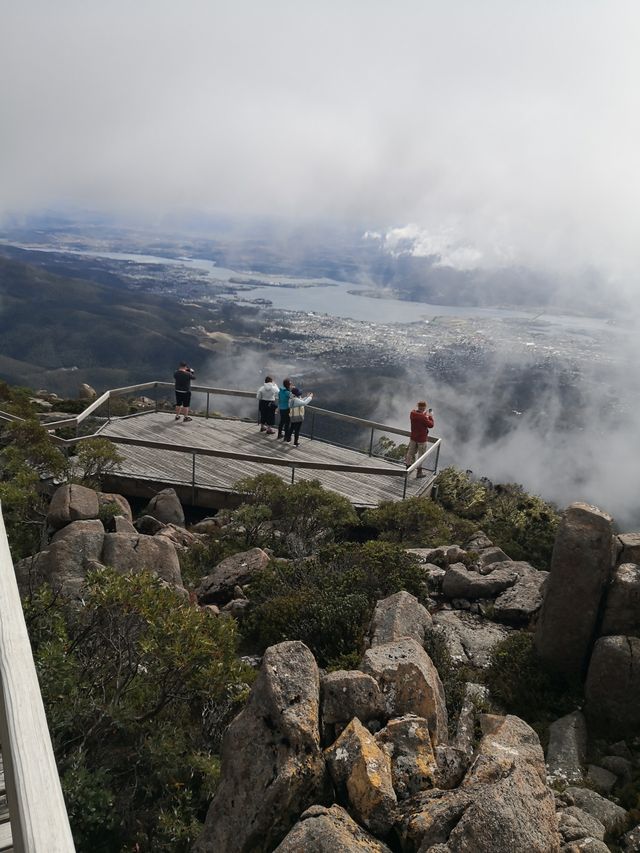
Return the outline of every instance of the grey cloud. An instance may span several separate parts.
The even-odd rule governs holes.
[[[413,223],[435,235],[454,223],[462,242],[485,255],[506,252],[520,263],[564,270],[592,263],[623,282],[638,261],[635,227],[640,176],[635,166],[640,116],[632,107],[640,63],[637,49],[640,12],[634,3],[571,2],[530,6],[499,0],[450,4],[418,1],[303,4],[277,0],[269,3],[186,0],[181,4],[144,0],[136,3],[12,0],[3,9],[0,87],[3,121],[0,167],[4,212],[29,209],[66,201],[101,209],[162,211],[182,207],[364,221],[388,227]]]

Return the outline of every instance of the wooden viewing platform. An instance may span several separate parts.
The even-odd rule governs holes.
[[[405,480],[405,465],[371,457],[365,452],[334,445],[321,440],[301,437],[299,448],[260,431],[257,425],[233,419],[195,417],[189,422],[176,421],[172,412],[151,412],[145,414],[111,420],[100,430],[100,435],[116,442],[123,461],[108,477],[109,485],[140,496],[152,496],[158,485],[175,487],[184,499],[195,505],[218,507],[226,505],[235,493],[234,486],[239,479],[267,472],[274,473],[287,482],[318,479],[323,487],[342,495],[357,507],[371,507],[383,500],[399,500],[429,492],[434,474],[417,480],[414,472]],[[211,449],[226,455],[204,455]],[[173,449],[173,446],[189,447],[189,451]],[[135,441],[135,446],[122,442]]]

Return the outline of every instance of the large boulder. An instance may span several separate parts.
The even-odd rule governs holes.
[[[475,759],[460,788],[448,792],[440,791],[426,792],[406,801],[399,827],[406,849],[444,853],[558,853],[560,845],[553,793],[545,784],[544,757],[537,735],[526,723],[515,717],[485,717],[481,721],[486,732],[479,745]]]
[[[549,741],[546,758],[548,778],[554,783],[571,784],[582,782],[583,778],[583,767],[586,761],[587,741],[587,730],[585,718],[580,711],[575,711],[551,723],[549,727]]]
[[[607,595],[600,633],[602,635],[615,635],[640,636],[640,565],[632,563],[625,563],[616,567]]]
[[[390,849],[359,826],[342,807],[335,805],[329,807],[314,805],[302,814],[299,821],[273,853],[339,853],[391,853]]]
[[[503,567],[508,568],[518,574],[518,579],[514,585],[503,592],[496,598],[493,608],[493,619],[517,626],[526,626],[540,608],[543,600],[543,586],[548,576],[548,572],[536,570],[529,563],[518,561],[511,561],[507,564],[497,563],[496,569]]]
[[[329,800],[328,778],[319,739],[319,674],[313,655],[304,644],[292,640],[267,649],[247,704],[226,730],[223,740],[221,783],[210,805],[203,832],[192,850],[197,853],[267,853],[278,845],[302,813],[315,804],[327,804]]]
[[[102,523],[97,519],[72,522],[57,532],[46,549],[17,563],[15,568],[18,584],[22,594],[46,582],[57,592],[66,597],[75,597],[80,595],[88,571],[96,562],[100,562],[105,535]]]
[[[183,587],[179,562],[176,550],[173,544],[168,540],[136,533],[132,535],[127,533],[106,533],[104,537],[104,542],[102,554],[102,562],[122,574],[129,573],[138,573],[145,570],[154,573],[163,580],[175,586]]]
[[[640,564],[640,533],[627,533],[621,534],[617,537],[620,548],[619,562],[624,563],[631,563]]]
[[[97,395],[96,391],[93,387],[86,383],[81,383],[78,389],[78,400],[89,401],[95,399]]]
[[[325,751],[326,762],[339,795],[345,797],[352,813],[358,821],[377,835],[386,836],[395,822],[397,800],[392,783],[391,764],[389,755],[381,749],[374,738],[358,719],[354,718],[331,747]]]
[[[185,518],[183,509],[177,494],[173,488],[167,488],[157,493],[150,501],[144,510],[144,514],[149,515],[166,524],[174,524],[178,526],[184,527],[185,523]]]
[[[461,563],[455,563],[446,570],[442,586],[442,593],[449,598],[478,599],[492,598],[514,584],[518,579],[518,574],[511,569],[505,567],[510,565],[510,561],[506,563],[499,563],[500,568],[495,568],[488,574],[484,575],[468,569]]]
[[[492,651],[494,647],[511,633],[512,629],[505,626],[495,624],[478,615],[460,611],[451,611],[443,610],[433,615],[433,624],[442,634],[452,660],[456,663],[469,664],[475,667],[484,668],[489,666]]]
[[[609,581],[615,553],[611,517],[595,507],[581,503],[573,503],[564,513],[557,533],[552,556],[550,575],[545,586],[545,593],[536,631],[535,642],[538,654],[546,665],[569,678],[582,677],[588,664],[603,592]]]
[[[393,788],[399,801],[416,793],[433,787],[439,775],[439,770],[432,744],[427,720],[413,715],[407,715],[389,721],[386,727],[375,735],[376,742],[390,758]]]
[[[605,828],[606,832],[614,835],[619,833],[625,826],[627,819],[627,812],[622,808],[591,789],[574,786],[569,786],[563,794],[576,806],[598,820]]]
[[[363,671],[373,676],[380,686],[385,701],[388,718],[412,714],[427,719],[433,743],[447,743],[447,714],[444,692],[438,672],[426,651],[412,638],[402,638],[394,642],[376,646],[366,651],[361,666]]]
[[[196,593],[199,603],[204,604],[214,603],[219,605],[227,603],[233,596],[234,587],[243,585],[249,582],[254,574],[263,570],[269,562],[269,555],[260,548],[254,548],[247,551],[235,554],[222,560],[211,573],[202,579]]]
[[[425,607],[411,594],[405,591],[400,592],[378,601],[369,628],[368,635],[369,645],[373,646],[391,642],[402,637],[411,637],[421,644],[424,644],[425,632],[431,625],[431,618]]]
[[[61,486],[54,492],[49,505],[47,516],[47,524],[50,529],[57,530],[74,521],[81,520],[97,519],[99,514],[99,501],[98,494],[92,489],[76,484],[67,484]]]
[[[350,671],[339,670],[324,675],[321,680],[321,716],[323,736],[323,742],[331,742],[335,737],[353,718],[358,718],[364,725],[373,720],[380,721],[386,717],[385,704],[379,685],[372,676],[358,670]]]
[[[590,663],[585,686],[585,710],[587,717],[594,727],[606,732],[608,737],[631,735],[637,734],[640,723],[640,638],[620,636],[600,637],[595,645]]]

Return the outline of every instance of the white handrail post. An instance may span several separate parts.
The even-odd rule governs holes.
[[[31,649],[0,507],[0,730],[14,853],[74,853],[75,849],[62,792]]]

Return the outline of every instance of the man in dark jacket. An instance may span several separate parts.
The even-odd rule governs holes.
[[[431,409],[427,410],[427,402],[423,400],[417,403],[416,409],[412,410],[410,414],[410,420],[411,428],[410,439],[405,460],[406,468],[410,467],[416,458],[421,456],[427,451],[427,442],[428,432],[434,425],[434,420]],[[426,476],[421,467],[417,467],[416,478],[421,478]]]
[[[182,414],[184,423],[193,419],[189,416],[189,410],[191,395],[191,381],[195,374],[194,370],[187,365],[186,362],[180,362],[180,365],[174,374],[176,406],[175,420],[179,420]]]

